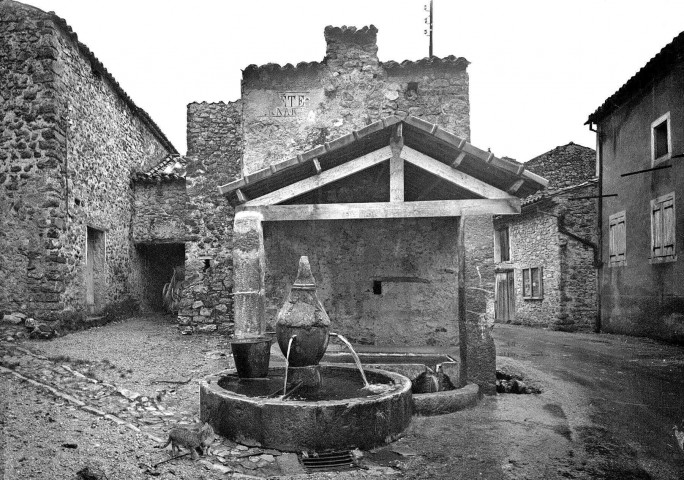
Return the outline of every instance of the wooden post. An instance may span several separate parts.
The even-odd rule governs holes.
[[[459,343],[459,350],[461,363],[460,368],[460,377],[462,385],[467,382],[467,363],[468,359],[467,350],[466,313],[466,300],[465,277],[466,260],[465,241],[465,229],[466,219],[465,215],[461,215],[459,219],[457,236],[458,270],[457,280],[458,284],[458,313]]]
[[[404,202],[404,161],[401,157],[401,153],[404,145],[403,136],[403,124],[399,122],[396,126],[390,140],[390,145],[392,156],[389,163],[390,167],[390,202]]]

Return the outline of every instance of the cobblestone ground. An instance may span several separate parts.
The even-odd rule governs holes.
[[[213,335],[181,336],[170,316],[132,319],[47,341],[24,340],[21,328],[3,325],[0,347],[0,371],[3,393],[2,424],[4,439],[4,479],[45,478],[74,478],[75,473],[87,467],[104,472],[107,478],[144,478],[151,475],[167,478],[245,478],[304,474],[295,455],[267,449],[251,448],[220,438],[215,441],[210,453],[196,462],[188,458],[176,459],[154,467],[158,463],[171,458],[170,447],[165,451],[154,448],[167,439],[167,432],[176,425],[193,425],[199,422],[198,382],[203,376],[231,367],[230,347],[224,337]],[[396,473],[394,469],[370,464],[366,461],[367,470],[342,475],[358,478]],[[339,474],[319,473],[317,478],[339,478]]]
[[[238,445],[222,438],[215,442],[212,453],[195,462],[188,457],[171,460],[170,451],[157,448],[173,425],[197,423],[199,410],[199,379],[232,366],[227,339],[217,335],[180,335],[171,317],[140,317],[44,341],[23,339],[21,327],[0,323],[1,479],[74,479],[86,466],[108,480],[154,478],[171,479],[270,478],[346,479],[395,477],[411,479],[667,479],[684,479],[684,452],[676,433],[684,431],[681,380],[684,373],[684,348],[642,339],[608,335],[572,334],[499,326],[495,330],[499,352],[498,368],[522,377],[526,384],[542,392],[534,395],[502,395],[483,398],[476,407],[446,415],[414,418],[403,439],[388,446],[361,454],[361,469],[347,472],[304,474],[296,455]]]

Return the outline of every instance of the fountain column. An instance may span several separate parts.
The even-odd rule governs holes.
[[[262,224],[263,216],[257,212],[243,212],[237,212],[234,220],[233,243],[234,309],[235,331],[235,338],[243,338],[260,336],[264,330],[265,304],[265,261],[264,242]]]

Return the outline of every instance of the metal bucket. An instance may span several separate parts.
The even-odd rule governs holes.
[[[271,344],[273,340],[271,337],[255,337],[230,340],[231,348],[238,376],[241,378],[262,378],[267,377],[269,365]]]

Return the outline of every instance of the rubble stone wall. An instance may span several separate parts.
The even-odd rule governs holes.
[[[189,232],[189,241],[186,245],[186,283],[179,313],[179,323],[186,327],[196,327],[209,331],[217,328],[230,329],[233,323],[232,279],[232,236],[234,209],[218,191],[218,187],[240,177],[240,163],[243,149],[242,140],[242,102],[230,103],[192,103],[188,105],[187,137],[188,141],[186,184],[188,200],[186,224]]]
[[[598,237],[597,222],[597,199],[569,200],[574,197],[594,196],[598,194],[598,184],[593,184],[557,197],[559,205],[556,209],[561,217],[561,225],[563,229],[586,241],[586,243],[561,232],[559,244],[562,264],[561,277],[561,308],[554,328],[571,331],[583,330],[588,331],[594,328],[598,312],[597,291],[597,271],[595,262]]]
[[[109,75],[102,73],[92,56],[60,18],[31,7],[11,2],[4,2],[1,7],[2,62],[10,62],[9,74],[2,73],[2,91],[9,93],[7,114],[2,118],[3,168],[0,183],[8,194],[2,200],[14,213],[2,230],[9,233],[3,242],[8,244],[8,265],[14,287],[2,288],[12,309],[25,310],[40,318],[57,318],[61,310],[80,312],[86,309],[86,234],[88,226],[105,232],[106,253],[98,293],[97,310],[135,295],[130,289],[129,279],[134,253],[130,240],[130,227],[133,201],[129,180],[132,171],[158,161],[172,151],[168,143],[163,143],[153,132],[129,99],[125,100]]]
[[[556,217],[538,212],[536,208],[529,208],[517,216],[505,217],[505,224],[509,226],[510,249],[511,261],[497,266],[514,269],[515,307],[515,319],[512,323],[542,327],[556,322],[560,313],[561,297],[561,275],[560,242]],[[542,299],[523,299],[523,269],[542,267]],[[538,207],[553,214],[553,205],[546,204]],[[501,227],[500,218],[496,223],[497,228]]]
[[[133,216],[133,192],[130,185],[130,179],[133,172],[160,161],[171,152],[150,130],[135,111],[121,99],[108,77],[96,70],[72,37],[59,34],[57,50],[61,72],[57,82],[60,101],[66,114],[67,130],[67,157],[66,172],[68,180],[65,209],[69,219],[60,246],[61,253],[67,260],[64,300],[66,306],[79,310],[85,306],[84,284],[86,272],[85,251],[87,226],[105,231],[106,256],[102,304],[98,307],[130,297],[138,297],[140,292],[130,289],[129,276],[136,253],[131,242],[131,220]]]
[[[361,29],[326,27],[327,54],[323,62],[301,63],[296,67],[271,64],[259,67],[251,65],[243,73],[244,127],[245,154],[243,164],[244,173],[249,174],[343,135],[396,112],[404,112],[424,118],[466,139],[470,138],[467,60],[451,57],[403,63],[389,62],[382,63],[378,60],[375,27]]]
[[[132,227],[132,239],[135,244],[144,243],[183,243],[190,237],[189,225],[186,226],[188,198],[185,179],[181,178],[167,180],[153,179],[147,181],[137,180],[133,183],[134,197],[134,211]]]
[[[65,128],[55,86],[56,56],[54,50],[56,27],[34,8],[1,3],[0,8],[0,61],[4,67],[0,71],[0,199],[0,303],[0,309],[8,311],[24,311],[50,316],[63,308],[62,294],[64,290],[65,258],[58,253],[66,221],[64,209],[65,187],[62,174],[65,160]]]
[[[551,191],[580,184],[596,176],[596,154],[594,149],[571,143],[556,148],[525,162],[525,168],[545,178],[549,181],[547,189]]]

